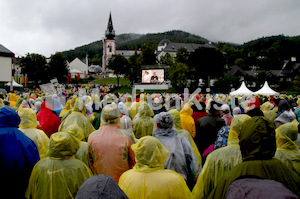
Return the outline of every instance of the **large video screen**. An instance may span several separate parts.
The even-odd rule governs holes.
[[[147,70],[142,70],[142,83],[160,83],[164,82],[164,69],[151,69]]]

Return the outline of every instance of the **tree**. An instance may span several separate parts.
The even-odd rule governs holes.
[[[194,73],[194,70],[189,68],[186,64],[178,62],[175,62],[169,69],[169,78],[171,81],[172,86],[179,92],[183,92],[184,88],[190,87],[191,84],[195,82],[192,82],[193,78],[192,74]]]
[[[53,55],[51,55],[51,59],[49,63],[49,72],[50,78],[58,78],[56,79],[60,82],[66,82],[67,77],[69,72],[68,70],[66,61],[64,56],[61,52],[57,52]]]
[[[27,57],[22,57],[20,60],[21,73],[23,74],[27,74],[29,81],[34,81],[35,86],[37,87],[39,83],[39,80],[42,84],[43,83],[49,82],[50,79],[48,71],[49,71],[49,67],[47,64],[46,59],[43,55],[35,54],[34,53],[30,54],[29,53],[25,56]]]
[[[130,79],[131,85],[132,85],[136,82],[140,75],[142,61],[143,57],[135,52],[135,54],[129,57],[129,67],[127,67],[126,74]]]
[[[156,64],[156,57],[155,50],[155,46],[150,44],[145,44],[142,50],[142,58],[143,56],[142,64],[145,65],[152,65]]]
[[[215,48],[211,48],[201,47],[197,49],[196,48],[195,52],[191,53],[189,60],[189,66],[195,70],[195,79],[193,80],[197,80],[201,78],[205,80],[210,78],[211,77],[219,77],[223,75],[224,69],[224,63],[223,54],[218,50]],[[207,84],[210,82],[208,81],[207,80]],[[210,87],[208,86],[210,85],[205,85],[207,86]]]
[[[168,53],[167,53],[163,56],[161,56],[159,63],[162,65],[169,65],[169,66],[173,64],[174,64],[174,58]]]
[[[109,61],[107,67],[112,70],[114,71],[114,73],[117,77],[118,87],[119,85],[120,74],[121,75],[125,75],[127,67],[129,64],[128,60],[123,56],[118,54],[119,55],[113,55]]]
[[[176,54],[176,56],[175,60],[178,62],[188,64],[188,61],[190,54],[187,50],[186,48],[182,47],[180,48],[179,48]]]

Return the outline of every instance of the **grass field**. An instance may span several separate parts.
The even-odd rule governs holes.
[[[117,84],[117,78],[115,77],[110,77],[112,78],[107,78],[93,81],[94,84]],[[130,82],[125,78],[124,77],[120,77],[120,80],[119,85],[129,85]]]

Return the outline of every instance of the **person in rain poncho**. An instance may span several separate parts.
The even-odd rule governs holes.
[[[150,117],[154,115],[153,111],[150,107],[146,102],[143,102],[139,107],[139,113],[138,111],[139,117],[139,118],[135,120],[133,120],[133,132],[136,138],[138,139],[144,136],[148,135],[152,135],[153,131],[155,128],[155,123],[152,117]]]
[[[92,124],[89,120],[85,114],[86,113],[86,109],[85,105],[81,100],[77,99],[76,99],[72,113],[69,115],[64,119],[59,127],[59,131],[63,131],[71,125],[73,124],[77,124],[82,130],[84,134],[84,141],[87,141],[90,134],[95,131],[95,129]]]
[[[74,155],[74,159],[75,158],[82,161],[83,162],[91,169],[92,169],[89,163],[88,154],[88,145],[86,141],[83,141],[81,140],[84,140],[84,134],[81,128],[76,124],[73,124],[69,126],[65,129],[65,132],[67,132],[71,134],[81,141],[81,144],[80,148],[77,151]]]
[[[300,151],[299,147],[296,143],[296,142],[298,138],[298,122],[296,119],[293,122],[289,122],[282,125],[276,129],[276,135],[277,149],[274,157],[282,161],[285,165],[293,170],[298,173],[299,177],[300,175]]]
[[[112,177],[117,183],[122,173],[133,167],[135,163],[134,154],[130,146],[134,143],[134,138],[126,131],[121,129],[120,124],[120,116],[121,114],[116,104],[111,104],[105,106],[102,111],[101,118],[101,127],[96,131],[91,134],[88,140],[88,146],[89,158],[90,164],[93,170],[97,174],[104,174]]]
[[[249,104],[249,106],[247,110],[247,114],[251,117],[258,116],[264,116],[264,114],[260,108],[261,104],[260,99],[257,97],[252,97],[254,98],[250,99]]]
[[[121,122],[121,129],[123,129],[127,131],[129,133],[134,135],[132,130],[133,128],[132,122],[131,118],[125,115],[123,115],[120,120]]]
[[[16,102],[14,104],[16,105],[12,106],[10,105],[13,110],[17,111],[19,107],[22,103],[24,99],[22,97],[18,97]]]
[[[154,118],[158,129],[154,131],[154,136],[162,142],[162,143],[167,149],[170,153],[166,162],[164,162],[164,167],[175,171],[181,175],[186,180],[189,187],[194,186],[196,179],[200,172],[201,168],[198,163],[198,161],[196,157],[192,147],[188,140],[183,136],[178,134],[176,130],[172,128],[174,124],[173,118],[170,113],[166,112],[161,112],[163,113],[157,114]]]
[[[132,150],[134,151],[136,159],[136,163],[133,169],[129,170],[122,174],[119,181],[119,186],[126,194],[130,199],[140,199],[165,198],[172,199],[176,198],[181,199],[185,199],[192,198],[191,193],[185,182],[184,178],[174,171],[172,170],[164,169],[164,163],[167,159],[169,152],[162,144],[157,138],[150,136],[143,136],[136,144],[132,145]]]
[[[175,129],[176,129],[178,134],[181,135],[182,135],[187,138],[191,145],[198,161],[198,165],[201,166],[202,162],[201,154],[200,153],[194,141],[189,132],[182,128],[180,114],[177,109],[172,109],[168,111],[171,115],[174,121]]]
[[[36,114],[33,109],[20,107],[18,111],[18,113],[21,119],[21,122],[19,126],[19,130],[21,131],[27,136],[34,141],[38,149],[40,156],[40,158],[45,158],[47,155],[49,143],[49,138],[45,133],[45,132],[39,129],[37,129],[38,124]]]
[[[49,157],[43,159],[38,162],[33,169],[30,178],[28,188],[26,192],[26,197],[33,199],[42,199],[71,198],[75,198],[77,192],[82,184],[88,177],[92,176],[90,169],[81,161],[72,157],[77,151],[80,147],[80,141],[75,137],[69,133],[65,132],[58,132],[51,135],[50,140],[49,153]]]
[[[247,177],[254,178],[274,180],[283,184],[299,197],[300,195],[300,176],[295,172],[284,165],[280,160],[273,158],[276,150],[275,130],[273,123],[264,117],[256,116],[248,120],[243,124],[239,138],[240,140],[240,148],[243,162],[233,168],[220,179],[215,189],[211,193],[208,198],[224,198],[230,185],[239,178]]]
[[[63,118],[65,113],[66,113],[72,109],[73,108],[71,103],[73,98],[71,99],[69,99],[66,103],[66,105],[64,109],[62,110],[61,111],[59,117],[59,118]],[[73,104],[74,106],[75,101],[72,102],[74,102]]]
[[[122,115],[124,115],[129,116],[128,112],[124,109],[124,103],[123,102],[119,102],[118,104],[118,108],[120,109]]]
[[[196,135],[196,129],[194,120],[192,116],[193,115],[193,111],[191,107],[188,103],[186,103],[181,110],[180,113],[182,128],[186,130],[191,134],[191,135],[193,139]]]
[[[38,150],[35,143],[29,138],[25,134],[18,130],[18,127],[20,123],[20,118],[18,114],[12,109],[8,107],[2,107],[0,110],[0,160],[1,182],[0,190],[3,197],[5,196],[9,198],[24,198],[26,189],[28,184],[29,177],[33,167],[40,159]]]
[[[56,114],[51,111],[52,107],[48,102],[44,102],[41,104],[41,108],[39,113],[37,113],[37,119],[40,125],[37,128],[44,131],[49,138],[53,133],[57,132],[58,128],[60,124],[60,121]]]
[[[76,196],[75,199],[124,199],[128,199],[128,198],[124,192],[118,185],[115,180],[108,176],[106,175],[100,174],[89,178],[83,183],[78,191]]]
[[[9,93],[9,95],[10,107],[14,107],[16,105],[17,101],[18,97],[19,98],[16,94],[12,93]]]
[[[131,111],[131,106],[133,102],[132,101],[132,97],[131,96],[127,96],[126,99],[125,103],[124,104],[124,111],[125,109],[128,113],[128,115]]]
[[[139,100],[139,102],[136,102],[138,101],[132,103],[131,106],[131,110],[129,114],[129,115],[132,119],[133,121],[134,119],[134,118],[137,114],[139,111],[139,109],[138,109],[141,105],[142,103],[146,103],[146,98],[145,94],[141,94]]]
[[[291,110],[286,110],[279,115],[274,119],[274,123],[277,129],[280,125],[290,122],[292,122],[295,118],[296,120],[296,114],[290,109]]]
[[[240,150],[239,141],[239,136],[241,132],[242,125],[252,117],[245,114],[240,114],[235,117],[232,121],[229,133],[228,146],[218,149],[209,154],[204,165],[202,170],[199,176],[196,184],[193,190],[193,196],[196,198],[207,198],[210,193],[218,183],[219,179],[236,165],[242,162],[242,158]]]
[[[279,109],[276,107],[274,107],[274,105],[268,101],[266,102],[261,105],[261,110],[263,111],[265,118],[266,116],[269,120],[273,122],[275,118],[276,115],[276,111]]]

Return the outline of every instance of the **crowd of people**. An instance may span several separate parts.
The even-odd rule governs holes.
[[[277,96],[232,96],[221,94],[194,94],[190,96],[186,94],[155,93],[151,94],[141,93],[133,96],[127,93],[92,92],[90,88],[84,92],[74,89],[68,92],[57,94],[35,91],[31,92],[0,94],[0,167],[3,184],[1,191],[12,198],[138,198],[300,198],[300,140],[299,136],[300,98],[285,95]]]

